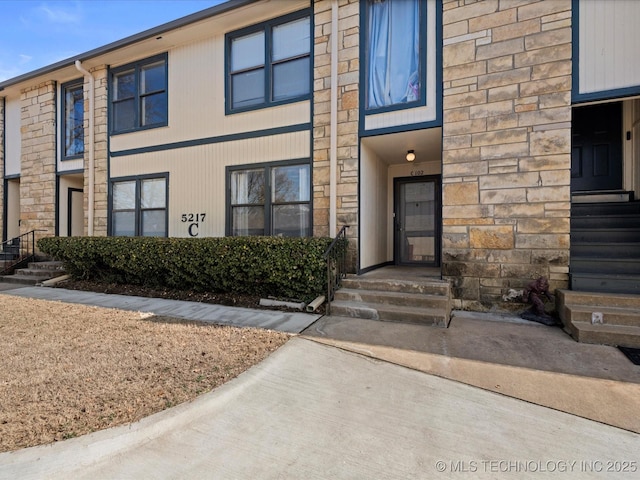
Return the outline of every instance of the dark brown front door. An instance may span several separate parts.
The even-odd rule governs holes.
[[[573,108],[572,132],[571,187],[572,192],[587,191],[617,190],[622,188],[622,106],[619,102]]]

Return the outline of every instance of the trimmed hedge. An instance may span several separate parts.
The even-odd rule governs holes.
[[[262,295],[270,295],[304,301],[309,301],[326,291],[326,262],[322,256],[331,242],[330,238],[234,237],[208,238],[95,237],[45,237],[37,241],[38,249],[44,253],[64,262],[66,271],[74,278],[116,283],[212,292],[230,292]]]

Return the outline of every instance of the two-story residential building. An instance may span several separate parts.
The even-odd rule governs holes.
[[[504,296],[540,276],[549,277],[552,288],[629,293],[640,293],[640,212],[636,200],[640,186],[640,34],[640,2],[620,0],[230,0],[225,3],[0,83],[1,228],[3,241],[35,229],[38,235],[149,235],[179,237],[239,235],[334,236],[342,226],[349,225],[352,270],[358,274],[392,264],[436,268],[452,285],[453,307],[476,310],[505,308]]]

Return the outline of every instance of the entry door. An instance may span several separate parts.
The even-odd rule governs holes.
[[[440,240],[440,177],[417,177],[413,178],[396,178],[394,184],[395,206],[395,263],[401,265],[410,265],[439,266]]]
[[[573,108],[572,132],[571,191],[594,191],[622,189],[622,173],[623,169],[622,148],[622,106],[620,102]]]

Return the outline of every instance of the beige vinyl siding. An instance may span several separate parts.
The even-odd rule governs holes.
[[[12,99],[7,97],[5,107],[5,170],[4,172],[5,176],[17,175],[21,173],[21,109],[19,98]]]
[[[361,147],[361,163],[362,161],[360,204],[361,211],[366,213],[361,216],[361,222],[360,231],[361,235],[360,256],[361,268],[366,268],[380,264],[393,259],[393,252],[389,255],[387,231],[393,228],[393,223],[387,207],[389,195],[387,177],[388,166],[369,148],[363,143]]]
[[[69,189],[83,189],[84,185],[83,177],[80,175],[66,175],[59,178],[58,200],[59,218],[59,236],[68,236],[68,221],[69,205],[68,201],[69,197]],[[84,224],[84,220],[76,217],[74,226],[77,227]]]
[[[112,135],[110,147],[112,151],[117,151],[176,142],[241,133],[310,122],[310,100],[273,107],[257,109],[248,112],[225,115],[225,76],[224,65],[225,37],[223,32],[212,37],[180,46],[170,50],[168,56],[168,126],[119,135]],[[273,12],[274,17],[280,14]]]
[[[292,159],[310,159],[310,131],[285,134],[155,152],[111,158],[111,178],[144,175],[165,172],[169,172],[168,235],[172,237],[188,237],[189,222],[182,222],[182,214],[205,214],[205,220],[198,225],[198,237],[225,236],[226,194],[226,167],[230,165],[245,165]]]
[[[579,6],[579,94],[603,91],[640,85],[640,64],[637,60],[640,52],[640,29],[637,25],[640,21],[640,3],[636,0],[581,0]]]

